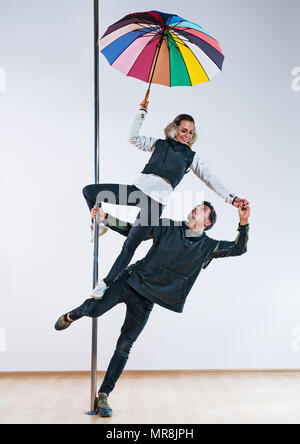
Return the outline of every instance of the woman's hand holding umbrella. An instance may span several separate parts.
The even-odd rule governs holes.
[[[140,103],[140,109],[145,110],[147,113],[148,109],[149,101],[147,101],[145,106],[144,102]]]

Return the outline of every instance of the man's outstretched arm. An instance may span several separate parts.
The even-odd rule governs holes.
[[[220,258],[234,256],[238,256],[246,253],[247,249],[248,240],[249,234],[249,227],[250,207],[248,202],[242,208],[238,208],[239,213],[240,221],[238,229],[239,233],[235,241],[231,242],[227,241],[220,241],[213,252],[212,258]]]

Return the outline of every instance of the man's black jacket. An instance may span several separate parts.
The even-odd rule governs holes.
[[[131,266],[127,269],[131,275],[127,281],[129,285],[146,298],[166,308],[176,312],[182,312],[186,299],[202,268],[206,268],[212,260],[216,258],[243,255],[247,250],[249,225],[238,227],[239,234],[234,242],[215,240],[207,236],[205,232],[199,234],[189,229],[185,222],[180,223],[167,219],[160,219],[160,226],[152,227],[151,235],[147,238],[153,238],[153,245],[144,258]],[[107,223],[111,229],[127,236],[131,228],[130,224],[108,216]]]

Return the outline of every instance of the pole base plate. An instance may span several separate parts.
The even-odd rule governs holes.
[[[96,411],[89,411],[85,413],[86,415],[93,416],[97,416],[98,414],[98,412]]]

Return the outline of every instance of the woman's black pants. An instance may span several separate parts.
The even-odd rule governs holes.
[[[112,267],[109,273],[103,280],[109,287],[118,276],[129,264],[138,246],[147,238],[152,226],[158,226],[160,217],[164,208],[162,204],[152,199],[143,192],[133,185],[107,184],[93,184],[84,187],[83,194],[90,210],[95,206],[95,202],[100,208],[103,201],[111,204],[131,206],[136,206],[140,208],[140,212],[128,235],[121,252]]]

